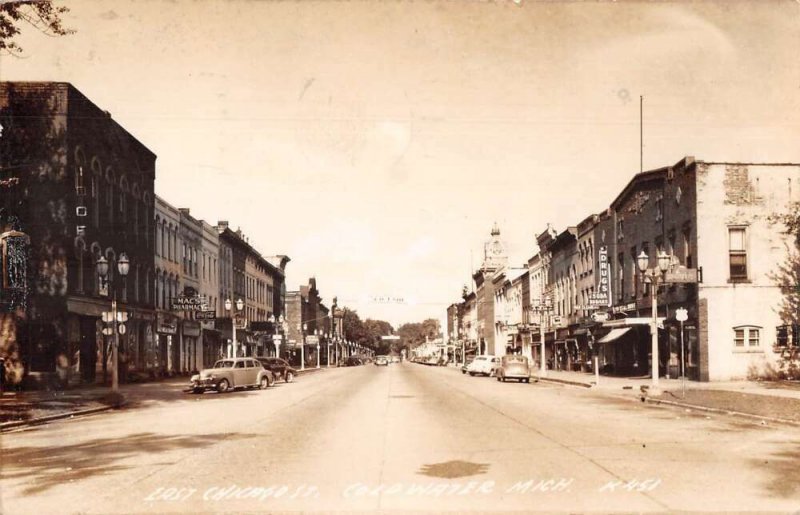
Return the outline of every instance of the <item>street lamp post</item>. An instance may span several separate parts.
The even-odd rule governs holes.
[[[116,288],[111,284],[112,294],[111,316],[113,325],[112,364],[112,392],[118,392],[119,386],[119,375],[118,371],[119,365],[118,353],[119,343],[119,333],[118,318],[124,318],[118,314],[117,307]],[[120,276],[124,279],[128,275],[130,263],[125,253],[121,253],[117,263],[117,268]],[[109,264],[105,257],[101,256],[98,260],[96,265],[98,274],[103,281],[107,280],[109,268]]]
[[[319,337],[320,339],[321,334],[318,329],[315,329],[314,333],[317,338],[316,341],[316,366],[315,368],[319,369],[320,367],[320,342]]]
[[[304,361],[304,350],[306,337],[307,325],[306,323],[302,323],[302,340],[300,350],[300,370],[305,370]]]
[[[651,315],[652,315],[651,326],[651,367],[652,381],[650,390],[650,394],[657,394],[659,386],[659,355],[657,326],[658,322],[657,315],[657,290],[660,283],[664,283],[664,275],[670,265],[671,257],[661,250],[657,256],[657,266],[648,270],[649,256],[643,251],[637,256],[637,265],[644,278],[644,282],[650,285]]]
[[[236,312],[231,313],[232,327],[232,331],[233,357],[238,357],[238,346],[236,336]],[[224,303],[225,309],[230,312],[234,307],[232,302],[230,298],[227,298]],[[242,310],[244,306],[244,303],[242,299],[237,299],[235,305],[237,312]]]
[[[327,368],[330,368],[331,352],[331,344],[330,335],[327,331],[324,335],[325,337],[327,348]]]

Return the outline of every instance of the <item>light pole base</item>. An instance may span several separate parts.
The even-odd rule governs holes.
[[[640,389],[643,395],[650,397],[657,397],[663,394],[663,390],[660,386],[646,385],[642,385]]]

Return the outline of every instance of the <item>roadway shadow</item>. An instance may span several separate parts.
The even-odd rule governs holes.
[[[1,477],[5,480],[13,479],[26,480],[27,485],[21,492],[26,495],[35,495],[56,486],[98,475],[103,475],[135,467],[124,463],[127,458],[143,454],[154,454],[179,449],[203,449],[225,440],[235,439],[239,440],[252,438],[258,435],[229,433],[197,435],[160,435],[153,433],[138,433],[119,438],[100,438],[72,445],[56,445],[41,447],[23,447],[3,449]]]
[[[751,461],[753,466],[770,474],[771,476],[764,485],[764,489],[772,496],[776,496],[784,498],[796,498],[800,492],[800,457],[800,441],[786,442],[780,442],[784,449]]]

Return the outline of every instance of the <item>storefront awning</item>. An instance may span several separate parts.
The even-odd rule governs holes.
[[[602,323],[602,327],[611,328],[618,328],[625,327],[629,328],[636,325],[650,325],[652,322],[652,318],[646,317],[630,317],[626,318],[612,320],[608,320]],[[664,317],[657,317],[657,326],[660,330],[664,328]]]
[[[611,330],[608,334],[599,339],[597,343],[608,343],[613,341],[617,339],[626,333],[631,330],[631,327],[623,327],[619,328],[615,328]]]

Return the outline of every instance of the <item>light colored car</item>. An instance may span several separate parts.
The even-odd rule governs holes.
[[[265,369],[257,359],[245,357],[218,360],[212,368],[203,370],[191,378],[190,383],[191,388],[194,393],[202,393],[206,390],[213,389],[223,393],[236,388],[253,387],[266,388],[274,383],[274,377],[270,371]]]
[[[495,365],[499,364],[500,358],[490,355],[479,355],[468,365],[467,370],[468,374],[473,376],[478,374],[482,375],[493,376]]]
[[[389,360],[388,356],[380,355],[375,357],[374,364],[377,366],[388,366],[389,364]]]
[[[507,355],[502,357],[499,365],[496,369],[496,376],[498,381],[504,382],[509,379],[515,379],[521,382],[529,383],[530,379],[530,365],[527,357],[518,355]]]

